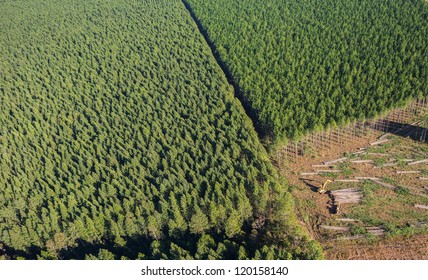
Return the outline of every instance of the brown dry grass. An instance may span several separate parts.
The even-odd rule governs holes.
[[[399,237],[383,240],[375,244],[371,244],[368,242],[360,242],[356,243],[346,242],[336,242],[324,243],[323,246],[325,250],[327,259],[334,259],[347,260],[360,259],[383,260],[428,260],[428,235],[421,235],[415,236],[409,238]]]

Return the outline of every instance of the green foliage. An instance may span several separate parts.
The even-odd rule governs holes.
[[[373,159],[375,166],[379,167],[383,165],[387,162],[385,158],[381,157],[377,157],[379,158],[375,158]]]
[[[421,0],[374,1],[370,0],[291,0],[287,1],[275,0],[256,1],[248,0],[187,0],[217,50],[219,56],[227,67],[251,107],[256,113],[261,127],[266,127],[277,142],[284,142],[286,138],[298,138],[313,130],[345,125],[354,120],[377,116],[391,108],[403,105],[408,99],[428,94],[428,62],[426,38],[428,31],[428,6]]]
[[[376,198],[374,192],[376,190],[380,187],[371,181],[367,180],[366,180],[363,185],[362,190],[363,195],[362,204],[367,205],[365,206],[370,206]]]
[[[98,256],[98,259],[101,260],[114,260],[115,258],[114,254],[111,252],[105,249],[100,249]]]
[[[350,233],[353,235],[357,235],[366,234],[367,232],[367,230],[363,227],[358,225],[352,224],[348,227],[350,228]]]
[[[335,169],[341,170],[341,175],[345,176],[349,176],[353,174],[353,168],[351,167],[351,163],[349,161],[345,161],[337,164]]]
[[[190,230],[192,233],[201,234],[205,232],[208,228],[209,226],[208,221],[209,223],[207,216],[200,211],[202,210],[197,210],[197,211],[192,217],[190,221]]]
[[[411,225],[397,226],[394,224],[387,224],[386,227],[387,234],[389,237],[400,236],[404,236],[408,238],[414,235],[428,232],[428,226],[424,226],[417,228]]]
[[[252,125],[238,101],[234,98],[232,89],[182,2],[177,0],[142,1],[124,0],[107,0],[16,1],[6,0],[0,3],[0,233],[0,239],[16,253],[41,258],[141,258],[156,259],[179,258],[238,258],[251,258],[255,250],[264,246],[263,242],[246,251],[239,248],[250,233],[242,231],[244,223],[251,225],[255,217],[268,215],[273,188],[282,188]],[[293,223],[293,211],[290,207],[285,214]],[[195,235],[208,240],[199,242]]]
[[[314,240],[310,240],[308,245],[307,247],[307,251],[306,255],[304,259],[324,259],[323,251],[322,247],[319,243]]]
[[[382,177],[382,181],[386,183],[393,184],[395,184],[395,180],[393,178],[389,177]]]
[[[396,193],[402,195],[406,195],[410,193],[409,189],[405,187],[399,186],[397,186],[395,190]]]
[[[231,238],[232,237],[240,233],[241,231],[242,219],[236,211],[234,211],[230,217],[226,220],[225,225],[225,232],[226,236]]]

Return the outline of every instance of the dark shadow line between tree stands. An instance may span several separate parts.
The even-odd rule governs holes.
[[[182,2],[194,21],[200,33],[204,38],[211,50],[211,52],[220,68],[221,68],[229,84],[234,88],[235,96],[240,102],[245,111],[247,116],[251,119],[253,125],[258,135],[259,140],[261,141],[271,136],[267,127],[265,126],[259,121],[257,111],[252,107],[250,103],[245,96],[244,92],[239,86],[235,80],[228,66],[222,59],[216,47],[209,37],[208,33],[205,29],[202,24],[199,20],[194,12],[192,7],[184,0]]]

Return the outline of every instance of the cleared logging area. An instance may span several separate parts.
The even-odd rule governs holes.
[[[347,259],[342,253],[357,259],[373,259],[382,258],[377,254],[377,250],[384,251],[384,244],[388,242],[388,251],[382,254],[383,258],[393,259],[415,259],[426,258],[426,253],[413,249],[412,244],[427,232],[428,190],[426,182],[428,148],[426,144],[406,137],[400,137],[389,134],[381,139],[389,141],[373,146],[367,140],[365,148],[357,148],[358,142],[349,149],[341,149],[346,156],[328,154],[317,158],[305,157],[298,160],[289,162],[283,173],[292,185],[296,186],[293,194],[296,198],[297,211],[301,220],[306,224],[308,229],[324,247],[328,259]],[[397,240],[397,237],[406,237],[406,241],[401,243],[399,251],[390,240]],[[324,189],[324,194],[317,193],[327,181],[331,181]],[[374,249],[366,252],[366,242]],[[342,172],[318,172],[330,169],[331,171],[338,170]],[[357,250],[360,254],[354,255]]]

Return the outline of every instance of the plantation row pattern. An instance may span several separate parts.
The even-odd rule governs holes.
[[[391,109],[405,105],[410,99],[427,96],[428,92],[428,45],[426,39],[428,32],[428,6],[425,1],[413,0],[373,1],[369,0],[270,0],[262,1],[240,0],[185,0],[190,9],[215,47],[215,52],[230,73],[244,103],[248,103],[257,116],[256,122],[266,141],[274,147],[303,137],[309,132],[316,132],[349,124],[357,120],[375,117]]]

